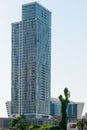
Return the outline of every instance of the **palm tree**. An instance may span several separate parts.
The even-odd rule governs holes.
[[[77,125],[79,130],[84,130],[84,128],[86,125],[87,120],[84,118],[80,119],[77,120]]]

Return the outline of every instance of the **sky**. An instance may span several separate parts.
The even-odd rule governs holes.
[[[51,37],[51,96],[53,97],[57,97],[57,99],[59,95],[63,93],[64,88],[66,87],[69,89],[70,93],[70,100],[77,102],[84,102],[85,104],[83,113],[84,115],[86,111],[87,113],[87,0],[39,0],[38,2],[44,6],[52,12],[52,16]],[[1,0],[0,5],[0,117],[7,117],[6,107],[5,105],[6,101],[12,100],[11,99],[11,24],[14,22],[20,21],[21,19],[21,15],[22,5],[26,3],[33,2],[35,2],[35,0]]]

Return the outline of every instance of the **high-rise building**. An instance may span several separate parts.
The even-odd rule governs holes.
[[[13,116],[18,115],[24,115],[28,118],[48,118],[48,117],[50,113],[50,90],[51,70],[51,12],[38,3],[37,2],[33,2],[33,3],[26,4],[22,6],[22,21],[18,22],[12,24],[12,61],[11,78],[12,83],[11,94],[11,103],[12,108],[11,108]]]

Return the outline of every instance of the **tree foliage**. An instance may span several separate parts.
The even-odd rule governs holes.
[[[21,116],[13,118],[9,124],[9,127],[13,130],[17,130],[17,129],[21,130],[25,130],[29,125],[27,121],[24,116]]]
[[[77,125],[79,130],[84,130],[84,128],[87,128],[87,119],[83,118],[82,119],[78,119],[77,121]]]
[[[61,122],[60,120],[59,125],[62,129],[67,130],[67,108],[68,104],[70,101],[69,102],[70,92],[69,93],[68,88],[65,88],[64,91],[64,97],[61,95],[60,94],[59,98],[61,105]]]

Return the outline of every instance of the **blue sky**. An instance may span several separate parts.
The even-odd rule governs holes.
[[[52,45],[51,54],[52,58],[51,59],[52,63],[51,68],[51,95],[54,97],[58,97],[63,91],[66,86],[70,91],[71,95],[70,99],[77,102],[85,102],[84,113],[87,111],[87,0],[39,0],[40,4],[41,4],[47,8],[52,12]],[[0,4],[0,117],[3,116],[7,116],[5,105],[6,101],[11,99],[11,23],[22,20],[21,19],[21,8],[22,4],[28,3],[33,1],[34,2],[36,0],[3,0]]]

